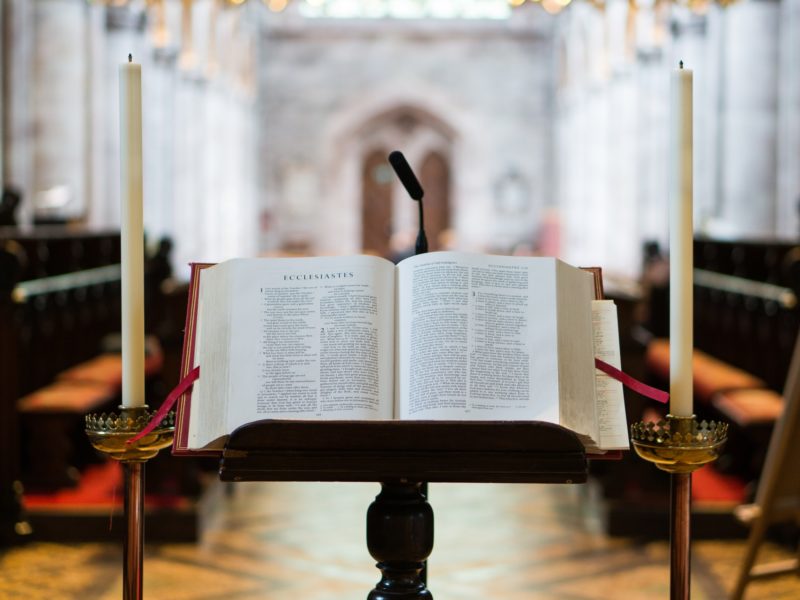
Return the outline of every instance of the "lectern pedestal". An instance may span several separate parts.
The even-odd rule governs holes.
[[[368,600],[429,600],[433,597],[418,574],[433,547],[433,511],[420,491],[421,482],[520,483],[583,483],[587,477],[587,463],[584,448],[574,433],[560,426],[541,422],[454,422],[432,421],[379,422],[347,421],[266,421],[245,425],[232,433],[224,450],[220,468],[220,478],[224,481],[298,481],[381,482],[382,490],[367,512],[367,542],[369,550],[382,574],[381,580],[369,594]]]

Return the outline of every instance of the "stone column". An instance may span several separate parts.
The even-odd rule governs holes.
[[[35,32],[31,77],[33,81],[32,107],[33,145],[33,186],[31,192],[38,211],[60,217],[76,218],[83,217],[87,207],[88,143],[87,104],[89,106],[87,45],[88,33],[88,5],[70,0],[41,0],[34,3],[33,13]]]
[[[206,90],[206,82],[192,72],[179,71],[175,84],[175,101],[176,109],[171,134],[174,141],[173,182],[174,196],[175,242],[174,251],[176,265],[185,271],[180,275],[186,274],[184,265],[192,261],[200,261],[213,259],[202,239],[206,205],[206,199],[202,182],[203,156],[202,152],[205,134],[203,130],[203,97]]]
[[[748,0],[730,6],[723,14],[726,29],[721,67],[724,71],[722,94],[722,161],[721,184],[722,198],[721,217],[729,233],[736,236],[761,237],[773,235],[776,229],[778,98],[780,3],[776,0]]]
[[[634,75],[630,71],[619,75],[611,82],[608,119],[610,126],[607,148],[608,155],[612,157],[608,165],[608,190],[607,219],[605,235],[608,249],[608,269],[631,278],[637,277],[639,273],[641,249],[642,245],[638,228],[640,204],[637,200],[637,185],[640,174],[637,169],[638,129],[637,114],[639,107]]]
[[[800,234],[800,158],[800,0],[783,0],[780,5],[780,41],[778,62],[779,78],[778,101],[777,214],[777,233],[796,240]]]
[[[146,95],[148,102],[147,110],[143,115],[147,137],[147,146],[144,154],[145,182],[145,224],[148,235],[155,239],[165,236],[174,237],[176,221],[181,216],[175,213],[174,176],[175,134],[172,129],[176,118],[176,102],[175,98],[178,52],[174,46],[166,45],[152,49],[152,57],[148,71]]]
[[[30,75],[32,71],[34,46],[34,4],[26,0],[11,0],[3,3],[4,18],[2,43],[4,48],[3,91],[3,116],[4,120],[3,139],[3,182],[18,187],[23,193],[23,203],[17,213],[18,222],[25,223],[32,222],[33,156],[34,132],[31,103],[34,90]]]
[[[638,120],[637,125],[637,195],[640,207],[637,215],[640,246],[645,241],[657,241],[662,250],[666,250],[668,243],[668,180],[667,176],[668,118],[668,99],[669,79],[665,61],[661,48],[653,47],[647,51],[641,50],[637,67]]]
[[[696,231],[703,228],[717,211],[717,191],[718,131],[720,119],[718,108],[720,90],[718,81],[720,65],[718,51],[718,28],[711,27],[710,23],[714,22],[718,9],[710,8],[710,15],[697,15],[686,9],[675,7],[673,11],[672,29],[674,33],[673,44],[667,60],[662,66],[667,75],[679,66],[681,60],[686,68],[693,70],[693,94],[694,222]],[[667,112],[663,130],[668,133],[664,141],[666,150],[671,132],[678,125],[671,120],[669,101],[669,77],[667,77],[667,86],[662,101]],[[667,172],[667,184],[672,174]],[[665,169],[668,163],[665,159]]]
[[[88,222],[105,227],[118,228],[120,224],[120,165],[119,78],[118,72],[119,66],[126,60],[129,53],[133,56],[134,61],[142,64],[143,120],[143,148],[149,148],[147,120],[149,112],[147,97],[149,86],[149,72],[143,37],[138,30],[140,14],[126,7],[118,8],[109,7],[108,9],[106,35],[104,41],[105,57],[103,61],[103,73],[98,77],[96,85],[102,87],[102,93],[105,97],[102,115],[104,126],[103,144],[104,158],[103,188],[105,192],[91,208]],[[147,205],[149,178],[146,161],[143,165],[145,215],[149,210]],[[147,151],[143,150],[145,161],[147,156]]]
[[[85,214],[86,222],[93,225],[110,225],[99,220],[106,212],[106,206],[111,200],[108,195],[109,183],[109,165],[110,159],[107,144],[107,128],[111,121],[109,114],[117,115],[116,102],[116,89],[107,80],[108,49],[106,45],[106,7],[98,4],[91,4],[87,6],[88,14],[88,32],[86,41],[87,51],[87,70],[86,91],[87,99],[85,111],[87,121],[86,160],[86,205]]]

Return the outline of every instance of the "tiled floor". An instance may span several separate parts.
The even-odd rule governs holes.
[[[668,599],[668,549],[665,542],[639,544],[628,540],[610,539],[601,534],[585,486],[472,485],[438,484],[431,487],[431,502],[435,510],[436,542],[430,563],[429,586],[437,600],[547,600]],[[145,597],[149,600],[363,600],[379,577],[365,546],[365,509],[378,491],[378,484],[321,484],[277,483],[269,484],[237,484],[199,545],[170,544],[146,546]],[[109,600],[121,598],[121,549],[115,544],[34,544],[0,554],[0,600]],[[696,542],[693,547],[693,599],[724,599],[733,582],[744,547],[744,542]],[[747,599],[800,599],[800,578],[788,576],[752,584],[748,590]],[[787,551],[770,545],[764,555],[789,556]]]

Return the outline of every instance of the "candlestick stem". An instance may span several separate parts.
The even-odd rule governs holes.
[[[151,432],[128,444],[149,422],[153,416],[146,406],[127,407],[122,406],[119,414],[90,414],[86,416],[86,432],[93,447],[105,455],[121,462],[123,466],[125,487],[124,508],[126,526],[123,550],[123,600],[142,600],[143,580],[144,507],[144,468],[146,461],[155,456],[159,450],[171,445],[174,434],[174,413],[170,412]]]
[[[691,569],[690,560],[691,554],[690,519],[691,473],[671,473],[670,552],[671,561],[670,566],[670,600],[690,600],[690,579]]]
[[[124,462],[123,466],[125,477],[125,492],[124,509],[127,520],[126,527],[126,536],[124,548],[124,565],[123,569],[124,591],[123,600],[142,600],[143,594],[143,555],[144,533],[144,462]]]

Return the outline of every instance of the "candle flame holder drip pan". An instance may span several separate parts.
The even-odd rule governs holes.
[[[666,419],[656,422],[640,422],[632,424],[630,429],[632,444],[637,454],[643,459],[653,463],[660,469],[672,473],[690,473],[704,465],[717,459],[723,446],[727,439],[728,423],[714,421],[698,421],[693,417],[681,417],[669,414]]]
[[[116,460],[127,462],[131,461],[142,462],[154,457],[159,451],[172,443],[175,427],[175,413],[170,411],[153,431],[132,443],[127,442],[139,433],[148,423],[155,413],[149,410],[147,406],[129,407],[122,406],[119,413],[87,414],[85,420],[85,431],[93,447],[104,454]]]

